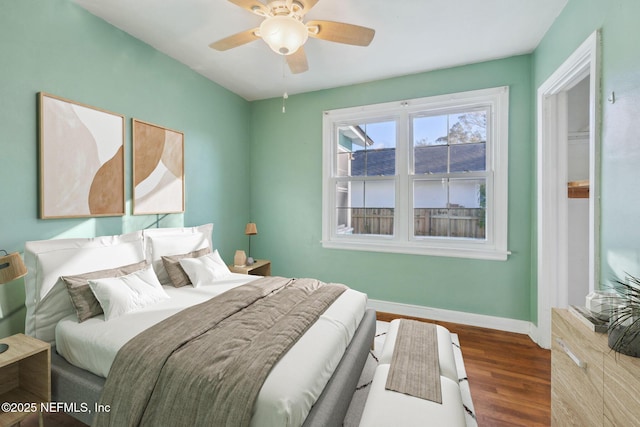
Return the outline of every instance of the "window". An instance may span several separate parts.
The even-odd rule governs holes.
[[[330,248],[392,252],[503,260],[507,258],[507,214],[508,86],[470,92],[328,111],[323,114],[323,246]]]

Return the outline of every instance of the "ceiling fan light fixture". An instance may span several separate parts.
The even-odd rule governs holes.
[[[273,16],[264,20],[260,26],[260,35],[273,51],[282,55],[289,55],[295,53],[306,41],[308,37],[308,31],[306,26],[299,20],[291,16]]]

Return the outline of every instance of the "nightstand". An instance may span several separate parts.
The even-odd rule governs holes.
[[[267,260],[255,260],[254,264],[249,266],[237,267],[233,265],[229,265],[230,270],[235,273],[255,275],[264,276],[271,276],[271,261]]]
[[[9,337],[0,339],[0,343],[8,344],[9,348],[5,352],[0,354],[0,404],[10,403],[9,412],[3,407],[0,413],[0,426],[10,426],[19,422],[34,412],[39,412],[39,425],[43,427],[43,418],[40,409],[40,404],[51,400],[50,360],[50,344],[20,333]],[[24,408],[24,411],[17,411]]]

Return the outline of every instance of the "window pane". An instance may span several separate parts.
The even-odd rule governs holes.
[[[486,171],[486,145],[485,141],[480,143],[475,143],[452,145],[450,148],[450,172],[463,172]]]
[[[448,125],[448,118],[445,114],[440,116],[416,117],[412,119],[413,135],[413,144],[415,147],[422,146],[445,145],[447,144]]]
[[[416,146],[414,150],[414,168],[415,174],[422,174],[445,173],[447,172],[448,157],[448,145],[442,146]]]
[[[453,237],[477,239],[485,239],[486,235],[485,225],[486,223],[486,181],[483,179],[451,179],[449,184],[450,206],[449,212],[450,218],[450,236]]]
[[[416,117],[412,119],[412,126],[414,157],[414,170],[416,174],[443,173],[447,172],[448,157],[447,138],[448,129],[447,122],[447,115],[441,116]]]
[[[486,207],[485,192],[485,179],[451,179],[449,183],[449,207],[473,208]]]
[[[482,171],[486,170],[486,111],[472,111],[459,113],[425,117],[414,117],[412,121],[414,154],[414,174],[422,174]]]
[[[414,182],[414,236],[454,237],[476,239],[486,239],[486,181],[482,179],[443,179],[441,180],[420,180]]]
[[[450,145],[471,143],[486,142],[487,129],[486,124],[486,111],[473,111],[453,114],[450,114],[448,119],[449,123],[448,141]]]
[[[351,181],[347,183],[339,182],[336,186],[336,204],[337,234],[360,234],[393,235],[395,203],[395,180],[385,180],[383,181]]]
[[[342,148],[344,147],[339,147],[337,157],[337,169],[336,176],[342,177],[346,176],[350,176],[351,166],[351,158],[353,154],[348,150]]]
[[[386,121],[384,122],[364,123],[338,127],[338,154],[336,176],[395,176],[396,127],[395,121]]]
[[[414,208],[447,208],[448,200],[448,185],[446,179],[439,180],[416,180],[414,183]]]
[[[445,237],[449,235],[449,223],[447,206],[448,202],[448,187],[447,180],[422,180],[414,182],[414,236],[432,236]]]
[[[350,224],[349,214],[348,213],[349,199],[349,194],[348,183],[341,182],[336,185],[336,196],[337,218],[337,222],[336,222],[338,230],[341,230],[342,234],[345,234]]]

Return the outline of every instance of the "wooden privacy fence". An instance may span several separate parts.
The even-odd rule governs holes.
[[[394,208],[351,208],[351,226],[353,229],[353,234],[366,234],[389,235],[393,235],[394,215]]]
[[[485,208],[463,208],[435,209],[421,208],[414,210],[414,232],[416,236],[440,236],[485,239]],[[392,235],[394,222],[394,208],[351,208],[351,225],[354,234],[365,234]]]

